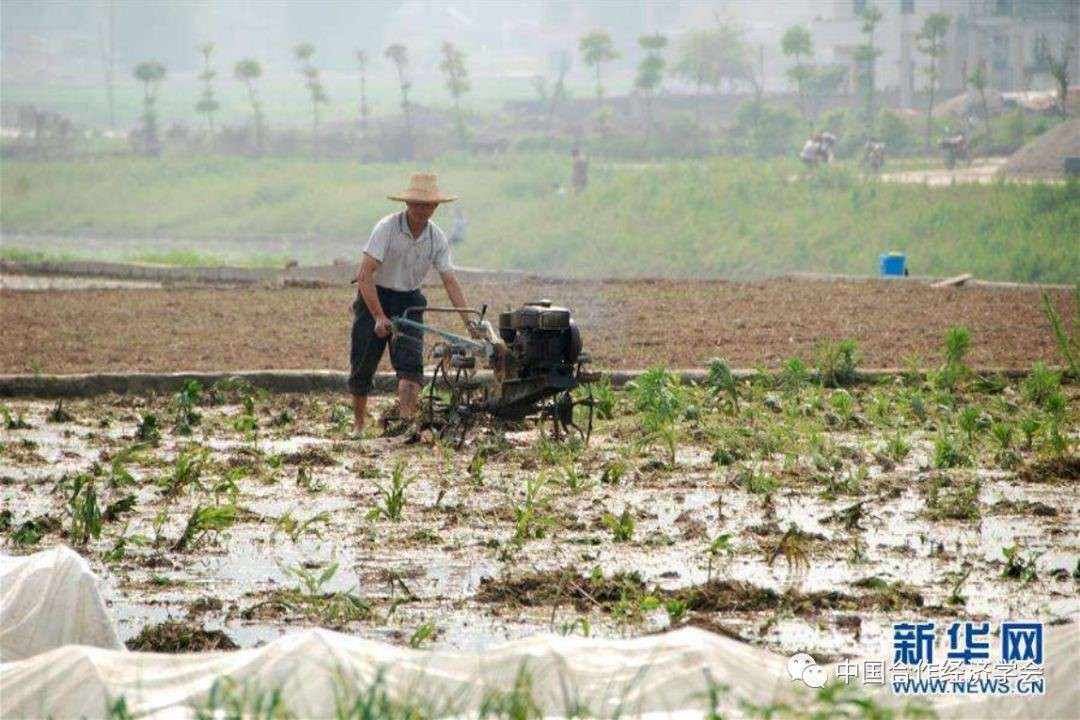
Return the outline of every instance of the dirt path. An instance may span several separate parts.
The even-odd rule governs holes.
[[[962,184],[966,183],[989,184],[995,180],[998,172],[1007,162],[1007,158],[991,158],[975,161],[969,167],[961,164],[951,171],[942,167],[931,169],[884,173],[880,176],[880,180],[884,182],[915,184],[925,184],[931,186],[941,186],[956,183]]]
[[[863,367],[896,367],[916,352],[927,366],[939,363],[941,341],[949,325],[962,324],[972,331],[971,363],[982,366],[1025,367],[1038,360],[1058,362],[1058,350],[1040,310],[1038,289],[967,287],[937,290],[913,281],[855,281],[839,282],[783,279],[759,282],[695,281],[636,281],[474,284],[466,288],[470,301],[497,310],[544,296],[571,308],[582,329],[586,348],[602,368],[642,368],[661,363],[674,367],[700,366],[713,357],[722,357],[738,367],[777,366],[797,355],[809,361],[820,338],[856,338]],[[218,289],[170,289],[160,290],[68,290],[61,292],[17,292],[0,289],[0,373],[278,369],[347,369],[352,290],[344,288]],[[1072,293],[1060,289],[1050,293],[1064,318],[1074,317]],[[441,288],[425,289],[430,304],[446,304]]]

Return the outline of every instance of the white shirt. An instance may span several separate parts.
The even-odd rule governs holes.
[[[418,290],[432,265],[441,273],[453,270],[448,241],[442,230],[430,220],[418,238],[412,238],[404,210],[384,217],[376,224],[364,249],[364,253],[381,262],[374,275],[376,285],[398,291]]]

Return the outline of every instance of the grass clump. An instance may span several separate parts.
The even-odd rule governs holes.
[[[237,645],[222,630],[209,630],[187,623],[170,620],[159,624],[144,626],[138,635],[127,641],[126,646],[130,651],[147,652],[178,653],[205,652],[239,649]]]
[[[979,498],[980,484],[974,480],[953,482],[943,476],[936,476],[930,480],[924,488],[924,493],[926,504],[924,513],[929,519],[936,520],[951,519],[955,520],[976,521],[981,517]]]
[[[856,378],[856,369],[859,357],[855,340],[849,339],[844,339],[837,341],[830,339],[822,339],[815,348],[815,363],[821,385],[825,387],[839,387],[852,384]]]
[[[1076,317],[1073,324],[1073,334],[1070,338],[1059,315],[1050,300],[1044,289],[1041,293],[1041,305],[1070,374],[1075,379],[1080,379],[1080,284],[1076,284],[1074,299],[1076,310]]]
[[[632,539],[636,523],[632,511],[628,505],[623,510],[621,514],[617,516],[609,512],[602,513],[601,522],[612,534],[613,541],[617,543],[628,542]]]

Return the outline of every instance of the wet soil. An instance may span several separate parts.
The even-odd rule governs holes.
[[[1075,613],[1080,577],[1080,501],[1075,480],[1080,404],[1078,388],[1069,385],[1063,426],[1072,448],[1060,456],[1038,432],[1031,447],[1015,442],[1018,465],[1003,469],[988,429],[977,433],[968,449],[973,464],[937,468],[934,445],[942,432],[952,433],[962,408],[973,405],[999,423],[1040,415],[1014,384],[995,397],[967,391],[948,397],[895,384],[849,390],[855,402],[850,422],[827,418],[838,391],[812,387],[790,392],[743,383],[737,416],[716,395],[694,390],[695,419],[683,422],[673,466],[666,450],[642,436],[641,419],[624,393],[616,393],[613,420],[601,420],[588,448],[553,444],[530,423],[506,432],[480,428],[462,450],[379,437],[377,427],[353,440],[347,407],[335,395],[250,396],[227,392],[192,408],[199,417],[188,436],[179,432],[181,413],[173,397],[110,397],[64,403],[64,418],[53,403],[23,400],[6,403],[13,427],[0,429],[0,553],[25,554],[60,543],[72,545],[90,561],[121,635],[132,647],[176,651],[257,645],[300,627],[322,626],[389,642],[476,650],[490,643],[545,632],[634,637],[689,623],[785,652],[804,650],[825,657],[874,653],[897,621],[926,619],[1035,617],[1050,623]],[[114,508],[98,535],[83,542],[74,521],[73,479],[92,477],[100,509]],[[391,509],[395,468],[401,462],[404,503]],[[927,397],[923,420],[906,410],[912,392]],[[900,434],[910,447],[901,457],[888,457],[886,444]]]

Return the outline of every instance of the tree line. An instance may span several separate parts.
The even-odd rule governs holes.
[[[692,30],[681,37],[671,63],[666,56],[670,40],[660,32],[641,36],[637,42],[642,52],[631,90],[641,98],[647,139],[656,127],[654,101],[667,76],[674,76],[695,88],[694,123],[701,126],[705,87],[716,93],[748,87],[755,93],[747,112],[756,135],[768,110],[763,104],[763,68],[741,29],[718,20],[714,26]],[[843,65],[814,63],[814,39],[806,26],[790,26],[781,39],[781,52],[793,62],[786,74],[796,94],[798,112],[804,125],[811,131],[818,122],[824,101],[841,90],[849,73]],[[875,137],[878,116],[877,63],[882,54],[876,31],[885,14],[875,3],[867,3],[858,11],[861,39],[854,52],[855,81],[866,137]],[[932,116],[942,77],[942,68],[951,18],[940,12],[926,17],[916,37],[918,51],[927,59],[923,69],[928,97],[924,143],[929,149],[933,125]],[[580,36],[577,49],[582,63],[592,75],[595,86],[597,128],[603,135],[609,118],[603,68],[622,56],[610,33],[599,28]],[[442,44],[440,68],[452,101],[456,141],[462,149],[468,146],[469,134],[461,101],[471,88],[466,53],[449,41]],[[143,109],[140,139],[143,150],[152,156],[160,152],[156,104],[158,88],[166,76],[166,67],[157,61],[136,64],[134,77],[143,84]],[[399,89],[405,155],[411,155],[415,136],[408,49],[404,43],[392,43],[381,54],[394,68]],[[256,58],[243,58],[234,65],[233,77],[244,85],[251,110],[252,141],[256,154],[263,152],[266,136],[266,121],[256,84],[264,72]],[[330,102],[314,59],[315,47],[303,42],[293,52],[311,103],[311,130],[313,150],[317,145],[320,129],[320,107]],[[543,111],[545,130],[549,133],[559,105],[567,98],[565,83],[570,67],[569,52],[560,53],[555,78],[535,76],[532,81]],[[1060,89],[1060,106],[1064,115],[1069,71],[1069,47],[1064,48],[1059,59],[1043,37],[1035,46],[1034,63],[1026,70],[1032,74],[1044,73],[1053,76]],[[202,92],[194,109],[205,116],[212,145],[216,134],[215,115],[221,107],[216,98],[213,42],[197,48],[202,56]],[[361,135],[368,135],[370,112],[366,87],[372,60],[363,49],[355,52],[359,83],[359,124]],[[979,64],[963,80],[976,91],[986,112],[987,77],[984,64]]]

